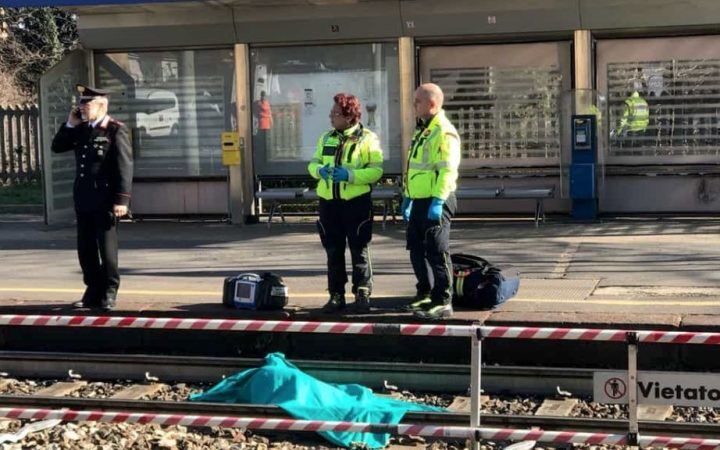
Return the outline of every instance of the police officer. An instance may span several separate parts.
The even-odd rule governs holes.
[[[452,266],[449,254],[449,240],[451,220],[456,211],[455,191],[461,154],[459,134],[443,112],[443,93],[439,86],[431,83],[422,84],[414,93],[414,106],[418,122],[409,153],[404,184],[403,217],[408,222],[406,236],[410,258],[417,281],[415,299],[406,307],[421,318],[436,319],[450,318],[453,313],[451,302],[452,294]],[[428,264],[433,275],[434,285],[430,282]]]
[[[115,307],[119,284],[117,226],[118,219],[128,214],[133,170],[132,151],[126,126],[108,115],[107,91],[83,85],[76,85],[80,94],[78,107],[72,109],[65,124],[61,126],[53,140],[51,148],[55,154],[74,150],[76,163],[76,174],[73,193],[77,224],[77,249],[86,289],[81,300],[72,304],[77,307],[99,308],[108,311]]]
[[[346,243],[350,250],[352,265],[352,291],[355,295],[355,308],[357,312],[364,313],[370,310],[370,297],[372,289],[372,267],[369,246],[372,236],[373,217],[371,195],[371,186],[379,180],[383,173],[383,155],[377,135],[360,124],[361,106],[357,96],[340,93],[334,96],[334,103],[329,116],[333,128],[322,135],[318,141],[315,153],[308,166],[309,175],[318,180],[317,191],[319,199],[319,219],[317,223],[321,241],[327,255],[329,299],[323,308],[324,312],[330,313],[340,311],[346,307],[345,286],[347,279],[345,264],[345,253]]]

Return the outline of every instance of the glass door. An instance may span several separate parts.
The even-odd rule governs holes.
[[[53,154],[50,149],[53,138],[58,130],[67,119],[68,113],[73,103],[76,92],[75,84],[86,84],[88,79],[87,58],[86,52],[77,50],[73,52],[43,75],[40,81],[40,98],[44,196],[45,200],[45,220],[47,224],[70,224],[74,219],[73,192],[73,186],[75,175],[75,165],[73,151],[60,154]]]

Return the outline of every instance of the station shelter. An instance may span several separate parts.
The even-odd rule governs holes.
[[[302,179],[319,135],[329,127],[328,115],[335,92],[356,94],[363,104],[363,123],[379,135],[386,156],[385,175],[399,178],[415,125],[412,98],[417,83],[432,81],[445,91],[445,110],[462,137],[461,187],[554,186],[556,195],[546,205],[547,212],[568,213],[570,203],[563,185],[567,169],[562,162],[567,149],[562,99],[571,91],[590,90],[605,100],[599,118],[605,144],[597,147],[604,165],[599,200],[599,213],[618,214],[713,213],[720,208],[720,43],[716,0],[442,0],[211,0],[176,2],[64,0],[10,0],[11,6],[58,5],[77,12],[81,47],[50,70],[40,82],[41,123],[44,152],[47,222],[72,220],[73,155],[50,155],[49,142],[66,117],[76,83],[89,83],[111,91],[110,112],[131,129],[135,163],[133,210],[138,215],[177,216],[216,215],[241,224],[259,213],[255,193],[261,185],[279,185]],[[513,213],[528,211],[530,199],[462,199],[458,208],[464,214]],[[624,130],[620,123],[627,119],[627,99],[635,93],[648,103],[649,119],[644,129]],[[223,134],[237,132],[238,164],[223,165]]]

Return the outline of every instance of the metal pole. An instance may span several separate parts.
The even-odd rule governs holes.
[[[638,409],[637,386],[637,365],[638,343],[638,337],[636,332],[628,332],[626,336],[628,347],[628,411],[629,417],[627,445],[632,449],[638,448],[639,427],[638,422]]]
[[[471,419],[470,426],[476,428],[480,427],[481,391],[481,365],[482,333],[480,324],[476,322],[474,325],[475,331],[472,335],[471,348],[471,381],[470,385],[471,405]],[[480,434],[477,432],[473,434],[472,450],[480,450]]]

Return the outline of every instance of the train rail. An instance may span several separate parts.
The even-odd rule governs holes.
[[[150,356],[146,355],[103,355],[64,353],[12,352],[0,352],[0,370],[13,377],[28,377],[64,379],[70,370],[82,374],[84,379],[101,380],[133,380],[140,383],[150,373],[162,382],[215,382],[227,375],[261,365],[261,359]],[[415,364],[318,361],[292,361],[305,371],[323,380],[336,383],[355,382],[378,388],[388,383],[401,384],[401,388],[416,391],[465,393],[469,382],[470,367],[461,365],[421,365]],[[281,408],[271,406],[99,398],[85,398],[26,395],[0,395],[0,404],[7,407],[118,411],[146,413],[197,414],[219,416],[285,418],[286,414]],[[576,396],[589,396],[592,391],[592,370],[567,368],[517,367],[496,367],[483,367],[483,386],[490,392],[525,395],[553,395],[557,386],[570,391]],[[510,428],[539,427],[546,430],[624,433],[627,429],[627,421],[620,419],[577,417],[558,417],[510,414],[482,414],[482,426]],[[647,434],[667,434],[685,437],[715,438],[720,434],[720,424],[659,421],[640,421],[640,429]],[[469,414],[457,412],[429,413],[410,412],[403,419],[410,423],[448,425],[467,425],[470,421]]]
[[[281,408],[275,406],[192,402],[178,402],[57,397],[27,396],[1,395],[0,403],[6,407],[41,408],[57,409],[68,408],[75,410],[103,410],[112,411],[185,415],[195,414],[217,416],[276,418],[290,418]],[[523,428],[538,427],[545,430],[620,433],[627,432],[627,420],[610,419],[494,414],[484,414],[481,421],[483,426],[507,428]],[[720,433],[720,425],[697,423],[657,421],[640,421],[640,429],[646,434],[658,434],[688,437],[717,438]],[[467,425],[470,420],[470,414],[447,412],[439,413],[409,412],[404,417],[404,422],[426,425]]]

